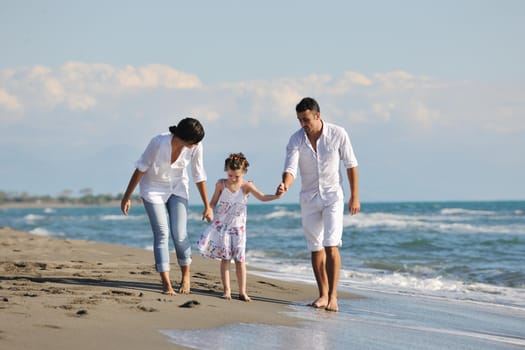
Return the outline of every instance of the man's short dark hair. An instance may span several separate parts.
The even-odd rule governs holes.
[[[316,100],[310,97],[304,97],[296,106],[296,112],[299,113],[303,112],[307,110],[311,110],[314,114],[320,112],[320,108],[319,105]]]

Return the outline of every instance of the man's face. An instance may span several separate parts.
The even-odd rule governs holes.
[[[313,132],[319,131],[321,127],[320,118],[320,113],[314,113],[310,110],[305,110],[307,111],[299,112],[297,114],[297,118],[299,121],[301,126],[306,133],[309,134]]]

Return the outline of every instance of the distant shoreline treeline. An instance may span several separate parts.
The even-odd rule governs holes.
[[[79,191],[79,195],[73,196],[73,191],[65,190],[57,196],[45,195],[32,195],[25,192],[19,193],[8,192],[0,191],[0,205],[39,205],[48,203],[62,205],[113,205],[120,202],[123,194],[119,193],[115,195],[111,194],[94,194],[91,189],[86,189]],[[133,195],[131,199],[133,201],[140,201],[140,197],[137,195]]]

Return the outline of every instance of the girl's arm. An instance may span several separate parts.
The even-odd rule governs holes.
[[[281,197],[282,195],[283,194],[276,195],[278,194],[268,195],[270,194],[265,194],[256,188],[256,186],[252,183],[254,182],[245,182],[247,183],[243,184],[244,189],[244,193],[247,195],[251,193],[255,196],[254,197],[263,202],[275,200]]]
[[[223,180],[218,180],[215,186],[215,190],[210,203],[212,209],[215,209],[215,205],[216,206],[220,195],[224,187]]]

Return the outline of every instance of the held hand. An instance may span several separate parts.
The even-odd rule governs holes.
[[[202,219],[203,220],[207,220],[205,221],[210,222],[213,220],[214,216],[213,209],[210,207],[206,207],[203,212]]]
[[[123,213],[123,214],[127,216],[129,212],[131,205],[131,204],[130,200],[122,199],[121,204],[121,210]]]
[[[275,194],[278,196],[282,196],[288,189],[284,183],[280,183],[279,186],[278,186]]]
[[[352,215],[354,215],[360,212],[360,202],[358,198],[356,198],[352,197],[349,202],[348,205],[349,213]]]

